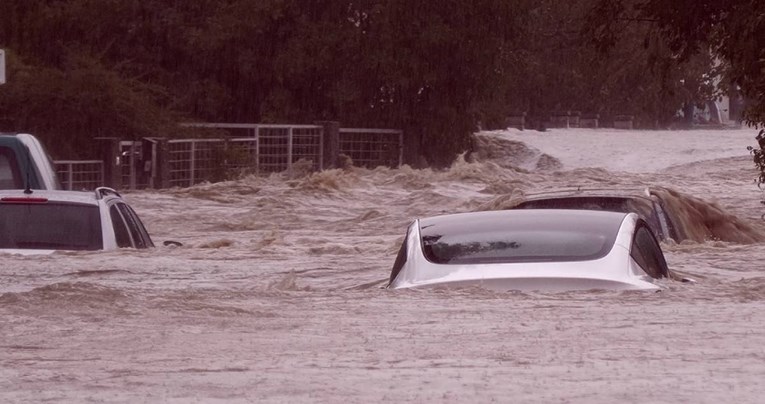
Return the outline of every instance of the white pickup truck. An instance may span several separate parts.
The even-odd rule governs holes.
[[[0,189],[34,189],[57,190],[62,188],[51,160],[41,142],[34,135],[21,133],[0,133]]]

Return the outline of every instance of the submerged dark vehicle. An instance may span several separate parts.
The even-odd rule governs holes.
[[[579,188],[572,190],[565,190],[527,195],[525,200],[512,207],[511,209],[562,209],[595,210],[626,213],[633,212],[643,218],[654,233],[660,240],[665,241],[670,239],[679,242],[685,238],[682,231],[677,226],[680,221],[671,213],[662,197],[648,187],[642,191],[611,189],[584,189]]]

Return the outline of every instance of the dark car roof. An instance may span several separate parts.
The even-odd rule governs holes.
[[[515,207],[520,208],[542,208],[579,209],[588,210],[592,209],[613,211],[618,212],[625,212],[633,211],[635,207],[626,208],[625,206],[630,204],[639,206],[643,206],[647,209],[651,209],[653,203],[651,199],[637,196],[604,196],[582,195],[574,195],[572,196],[562,196],[526,199],[518,203]]]
[[[629,187],[589,188],[575,187],[569,188],[560,188],[550,191],[545,191],[529,193],[525,193],[525,199],[528,200],[572,197],[608,197],[631,198],[636,198],[650,200],[652,196],[649,188]]]
[[[633,212],[638,214],[646,220],[656,235],[663,240],[670,239],[681,240],[674,225],[675,221],[662,205],[660,198],[651,192],[650,188],[645,188],[641,191],[635,188],[565,188],[552,191],[527,194],[525,198],[509,209],[577,209],[600,210],[618,212]]]

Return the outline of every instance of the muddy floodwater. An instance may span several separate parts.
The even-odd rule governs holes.
[[[756,173],[745,146],[754,145],[755,130],[633,131],[573,130],[484,132],[479,134],[476,153],[458,159],[450,169],[352,169],[250,178],[183,189],[131,192],[124,195],[142,217],[158,247],[147,251],[60,253],[42,257],[0,256],[0,402],[285,402],[537,402],[636,403],[657,402],[760,403],[765,392],[765,256],[762,195],[753,182]],[[499,208],[532,192],[578,187],[640,189],[655,185],[683,195],[678,201],[707,231],[700,241],[663,244],[670,268],[698,280],[693,284],[665,280],[661,292],[638,292],[496,293],[479,289],[391,291],[383,288],[408,222],[419,216]],[[179,240],[183,247],[163,247],[163,240]]]

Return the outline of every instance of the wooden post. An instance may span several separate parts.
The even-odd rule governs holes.
[[[293,154],[293,129],[291,126],[288,130],[287,149],[287,171],[289,174],[290,178],[292,178]]]
[[[333,168],[337,168],[338,164],[338,159],[340,147],[339,142],[339,135],[340,123],[337,121],[316,121],[315,124],[323,127],[322,148],[322,161],[319,166],[320,170]]]
[[[122,163],[120,156],[120,139],[112,137],[95,138],[95,140],[102,142],[100,147],[104,170],[104,185],[116,189],[120,187],[121,178],[120,165]]]
[[[74,168],[72,163],[70,162],[71,163],[67,163],[67,185],[65,189],[69,190],[73,190],[74,173],[73,172]]]
[[[196,141],[192,140],[190,144],[189,165],[190,165],[189,176],[189,183],[188,187],[194,186],[195,182],[196,156]]]
[[[121,162],[122,165],[126,162],[129,162],[129,189],[133,190],[137,189],[137,171],[136,169],[137,161],[136,142],[131,140],[130,145],[128,157]]]
[[[160,188],[170,188],[170,155],[169,142],[165,137],[158,139],[156,159],[157,173],[155,174],[158,179],[156,184]]]
[[[416,126],[410,125],[403,127],[403,140],[402,144],[403,148],[403,164],[406,164],[416,168],[424,167],[426,166],[424,157],[421,154],[421,147],[422,129]]]
[[[170,185],[164,183],[162,175],[167,172],[162,166],[162,162],[166,160],[166,149],[167,143],[165,138],[142,138],[142,164],[138,169],[140,173],[141,183],[152,189],[166,188]]]

